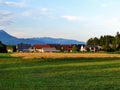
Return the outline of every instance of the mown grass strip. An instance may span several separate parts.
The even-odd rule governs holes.
[[[41,66],[37,65],[28,67],[23,66],[19,68],[16,67],[12,68],[4,68],[0,69],[1,70],[17,70],[22,69],[20,70],[25,69],[29,69],[42,68],[56,68],[60,67],[58,68],[63,67],[71,67],[75,66],[73,67],[82,66],[87,66],[85,67],[90,66],[94,66],[105,65],[116,64],[120,64],[120,62],[117,60],[113,60],[115,61],[111,61],[107,62],[108,61],[102,62],[91,62],[87,63],[89,62],[83,63],[71,63],[67,64],[53,65],[45,65]]]

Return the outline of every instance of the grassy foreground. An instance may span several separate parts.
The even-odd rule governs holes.
[[[16,58],[12,57],[8,54],[0,54],[0,90],[120,90],[120,58],[101,58],[103,59],[95,58],[74,58],[68,59],[70,58],[64,59],[43,59],[45,58],[39,59],[28,59]]]

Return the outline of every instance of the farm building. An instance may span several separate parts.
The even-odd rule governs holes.
[[[49,47],[54,47],[58,50],[62,49],[61,48],[61,45],[59,44],[47,44],[51,46]]]
[[[71,52],[72,50],[72,45],[61,45],[61,50],[63,50],[65,52]]]
[[[39,44],[33,46],[34,52],[42,52],[43,50],[41,49],[46,48],[50,48],[50,45],[44,44],[37,45]]]
[[[83,44],[77,44],[79,45],[75,44],[70,44],[66,45],[61,45],[61,50],[63,50],[65,52],[73,52],[72,49],[74,45],[76,47],[78,52],[81,51],[81,47],[85,47],[85,45]]]
[[[78,52],[83,50],[83,49],[85,46],[85,44],[80,44],[76,45],[77,49]]]
[[[84,51],[86,51],[95,52],[100,50],[100,47],[97,45],[88,45],[84,46]]]
[[[42,47],[41,52],[60,52],[60,50],[58,50],[54,47],[49,47],[51,48],[43,48]]]
[[[22,44],[17,44],[16,47],[17,51],[20,52],[30,52],[31,47],[32,48],[31,44],[26,44],[20,43]]]
[[[33,47],[35,52],[59,52],[61,50],[57,50],[56,47],[58,45],[52,45],[54,44],[48,45],[50,44],[45,44],[43,45],[34,45]]]

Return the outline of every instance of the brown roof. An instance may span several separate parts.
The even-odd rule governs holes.
[[[49,47],[54,47],[58,50],[62,49],[61,48],[61,45],[59,44],[47,44],[51,46]]]
[[[33,47],[36,49],[48,48],[51,46],[46,44],[45,44],[43,45],[34,45]]]
[[[72,49],[72,45],[63,45],[60,47],[64,50],[71,50]]]

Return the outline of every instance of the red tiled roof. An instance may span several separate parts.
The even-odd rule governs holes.
[[[51,46],[46,44],[44,45],[34,45],[33,47],[36,49],[48,48]]]

